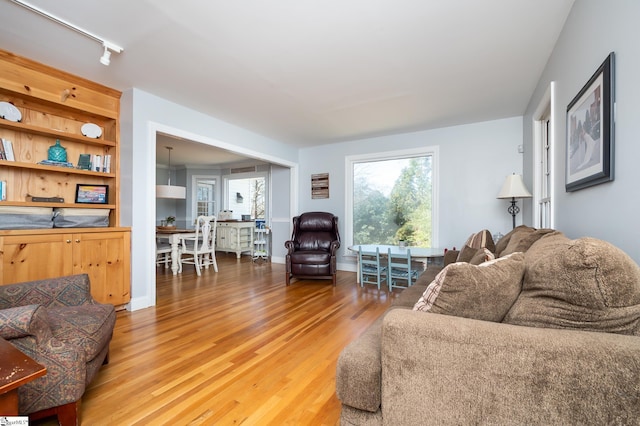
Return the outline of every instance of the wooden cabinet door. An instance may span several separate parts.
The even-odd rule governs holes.
[[[2,280],[1,284],[8,284],[63,276],[72,274],[71,262],[72,256],[72,242],[70,234],[42,234],[40,235],[21,235],[0,237],[0,266],[1,270],[0,276]]]
[[[232,239],[230,232],[232,228],[225,225],[220,226],[219,224],[216,231],[217,232],[216,239],[216,249],[222,250],[226,250],[231,249]]]
[[[228,247],[232,250],[236,250],[239,249],[238,242],[238,230],[236,227],[232,227],[228,229],[228,239],[227,243]]]
[[[128,303],[130,299],[130,232],[112,232],[88,233],[73,234],[73,273],[87,273],[90,278],[92,295],[99,302],[112,304],[118,306]]]

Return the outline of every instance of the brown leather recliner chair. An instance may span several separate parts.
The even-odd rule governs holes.
[[[326,212],[307,212],[293,218],[293,230],[291,240],[284,242],[288,252],[286,256],[286,286],[290,285],[290,279],[294,277],[310,279],[332,279],[333,285],[336,286],[336,253],[340,245],[340,238],[338,228],[338,217]]]

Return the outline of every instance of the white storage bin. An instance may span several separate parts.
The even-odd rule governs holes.
[[[28,207],[6,206],[0,206],[0,230],[30,229],[44,229],[53,227],[52,215],[53,213],[53,208],[43,207]]]
[[[55,208],[53,215],[53,226],[57,228],[79,228],[102,227],[109,227],[109,209],[93,209],[71,208]]]

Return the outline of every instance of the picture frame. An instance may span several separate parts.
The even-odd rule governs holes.
[[[311,191],[312,199],[329,199],[329,173],[322,173],[318,174],[311,174]]]
[[[614,180],[614,52],[611,52],[602,64],[567,107],[566,126],[567,130],[566,141],[566,168],[565,191],[571,192],[602,183]]]
[[[81,204],[108,204],[108,197],[109,187],[108,185],[86,184],[76,184],[76,191],[75,202]]]

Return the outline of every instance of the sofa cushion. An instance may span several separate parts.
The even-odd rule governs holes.
[[[532,246],[526,257],[527,264],[522,293],[505,318],[505,323],[537,327],[578,329],[585,330],[640,335],[640,267],[627,255],[621,250],[606,242],[592,238],[581,238],[573,241],[555,233],[539,240]]]
[[[405,289],[394,298],[391,303],[391,306],[403,307],[408,309],[412,309],[416,302],[422,295],[426,289],[430,282],[418,281],[415,284]]]
[[[465,263],[455,263],[447,266],[426,289],[423,295],[414,306],[414,310],[498,322],[502,320],[517,298],[520,292],[524,270],[524,255],[519,252],[512,255],[486,262],[478,266]]]
[[[116,315],[113,305],[103,304],[94,304],[60,308],[47,308],[47,313],[52,333],[57,339],[83,349],[87,361],[92,360],[110,341],[115,323]]]
[[[524,230],[513,234],[504,250],[500,253],[499,257],[505,256],[517,252],[525,252],[537,241],[545,235],[556,231],[552,229],[548,229],[529,230]]]
[[[501,253],[507,246],[512,236],[520,232],[531,232],[536,229],[523,225],[521,225],[514,228],[509,232],[501,238],[496,243],[494,252],[496,255],[496,257],[500,257]]]

